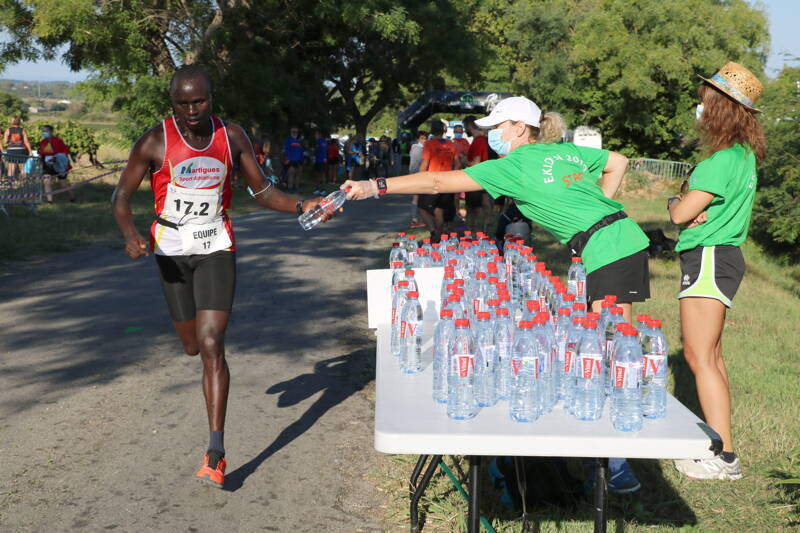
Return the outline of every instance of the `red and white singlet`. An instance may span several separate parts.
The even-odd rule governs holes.
[[[232,193],[230,179],[232,163],[231,152],[226,127],[220,118],[211,116],[213,131],[210,143],[203,149],[194,149],[184,140],[173,117],[165,118],[162,123],[165,143],[164,160],[160,169],[152,174],[151,184],[154,195],[156,216],[177,225],[177,230],[154,221],[151,227],[151,249],[158,255],[181,255],[208,254],[221,250],[235,250],[233,228],[225,212],[230,205]]]

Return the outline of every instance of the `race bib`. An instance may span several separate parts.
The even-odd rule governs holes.
[[[220,214],[220,195],[218,189],[190,189],[169,183],[162,216],[179,225],[192,224],[206,224],[218,218]]]
[[[230,248],[233,245],[224,223],[224,219],[220,217],[217,221],[211,222],[207,224],[190,224],[178,226],[178,231],[181,239],[183,255],[203,255]]]

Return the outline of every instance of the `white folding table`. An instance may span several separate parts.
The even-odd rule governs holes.
[[[380,319],[386,316],[385,303],[373,299],[390,299],[390,280],[385,271],[368,271],[370,327],[376,327],[376,367],[375,449],[384,453],[421,455],[411,477],[411,531],[419,531],[417,504],[444,454],[469,456],[469,532],[479,532],[478,491],[478,471],[481,456],[543,456],[595,458],[597,462],[595,500],[595,531],[605,531],[607,496],[607,463],[609,457],[663,459],[710,458],[721,451],[722,443],[718,435],[672,396],[668,394],[667,417],[659,420],[646,420],[642,430],[634,433],[621,432],[612,428],[607,403],[602,418],[594,422],[578,421],[558,407],[531,423],[518,423],[510,419],[507,401],[482,410],[476,418],[464,422],[447,418],[445,405],[435,403],[432,398],[432,338],[436,315],[431,308],[426,312],[423,342],[423,371],[416,374],[402,374],[398,360],[389,353],[390,324]],[[438,307],[438,290],[436,279],[441,280],[441,269],[422,269],[416,273],[423,308]],[[429,457],[433,457],[421,480],[420,476]]]

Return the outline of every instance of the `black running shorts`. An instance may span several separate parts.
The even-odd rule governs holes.
[[[234,252],[222,250],[206,255],[169,256],[161,255],[155,256],[159,270],[163,289],[172,320],[178,322],[193,320],[197,310],[217,310],[230,312],[233,304],[236,272]]]
[[[745,271],[745,263],[743,255],[739,247],[728,245],[721,246],[698,247],[680,252],[681,277],[679,298],[696,297],[717,299],[729,308],[741,282]]]
[[[465,193],[465,203],[468,208],[479,208],[483,206],[483,198],[486,193],[482,190],[480,191],[470,191]]]
[[[645,249],[604,266],[592,272],[587,275],[587,300],[592,301],[600,301],[607,295],[615,295],[619,303],[643,302],[650,297],[648,254]]]
[[[446,216],[451,211],[455,211],[455,198],[453,193],[445,193],[441,194],[423,194],[419,195],[418,203],[418,207],[434,215],[434,210],[438,208],[443,210]]]

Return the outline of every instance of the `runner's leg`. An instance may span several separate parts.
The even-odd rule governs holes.
[[[206,403],[209,427],[209,431],[223,431],[224,429],[230,378],[228,366],[225,358],[224,337],[229,317],[229,313],[225,311],[209,310],[197,310],[197,336],[203,368],[203,391]]]
[[[196,333],[196,319],[185,321],[173,321],[174,327],[183,345],[186,355],[193,356],[197,355],[200,351]]]

